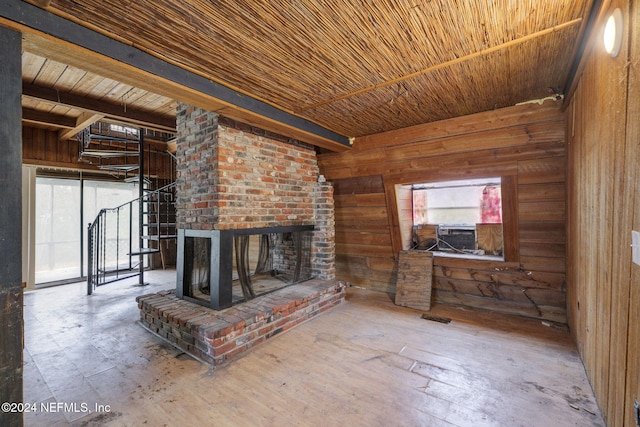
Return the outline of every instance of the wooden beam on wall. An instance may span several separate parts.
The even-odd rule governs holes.
[[[76,121],[74,118],[58,114],[44,112],[28,108],[22,108],[22,121],[30,124],[52,126],[71,129],[75,126]]]
[[[62,141],[71,138],[77,134],[77,133],[96,122],[105,117],[101,114],[90,113],[86,112],[79,117],[75,120],[74,127],[68,130],[60,131],[58,137],[59,141]]]

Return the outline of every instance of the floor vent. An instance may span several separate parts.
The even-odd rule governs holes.
[[[426,314],[422,314],[421,319],[423,319],[437,322],[447,324],[451,322],[451,319],[449,318],[435,316]]]

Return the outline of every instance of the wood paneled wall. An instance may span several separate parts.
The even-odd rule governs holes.
[[[79,161],[79,146],[77,141],[71,139],[63,141],[58,141],[58,132],[23,125],[23,163],[56,168],[75,169],[95,172],[99,170],[97,167],[88,163]],[[171,159],[167,154],[150,148],[145,159],[145,167],[146,175],[163,179],[169,179],[174,168],[170,165]],[[123,163],[122,159],[115,160],[111,159],[112,163]],[[137,174],[137,170],[132,173]]]
[[[568,315],[570,327],[576,341],[599,404],[605,415],[608,426],[634,426],[634,399],[640,400],[640,308],[640,267],[631,262],[631,230],[640,230],[640,191],[638,167],[640,160],[640,74],[638,68],[640,48],[640,5],[627,1],[613,1],[610,8],[620,7],[625,17],[625,34],[622,50],[617,58],[611,58],[604,51],[600,42],[594,45],[568,109],[568,231]]]
[[[350,152],[319,155],[320,171],[335,185],[336,217],[336,249],[338,277],[355,285],[395,294],[396,259],[403,246],[399,228],[395,189],[401,185],[416,182],[499,176],[503,178],[503,200],[506,262],[439,257],[434,258],[434,302],[452,303],[562,322],[566,322],[565,265],[566,234],[565,229],[565,118],[558,105],[549,101],[543,105],[527,104],[356,139]]]
[[[23,138],[23,163],[28,164],[36,164],[48,166],[69,167],[78,168],[78,143],[71,140],[58,141],[58,133],[39,128],[23,126],[22,130]]]

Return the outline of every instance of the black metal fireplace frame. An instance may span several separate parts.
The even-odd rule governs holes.
[[[315,225],[299,225],[297,226],[282,226],[258,228],[219,230],[203,230],[177,229],[177,279],[176,296],[202,305],[202,300],[198,300],[190,296],[185,283],[185,253],[186,239],[190,237],[210,239],[210,250],[211,254],[210,261],[210,300],[208,306],[216,310],[232,307],[233,247],[234,236],[291,233],[309,231],[314,231]]]

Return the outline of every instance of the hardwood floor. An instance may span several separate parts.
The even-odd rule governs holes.
[[[239,426],[604,426],[576,349],[566,329],[538,321],[437,305],[428,314],[453,319],[448,324],[420,318],[423,312],[396,306],[388,295],[350,287],[346,303],[252,349],[230,363],[213,370],[179,352],[139,326],[135,296],[174,287],[175,271],[147,273],[146,277],[152,284],[140,288],[134,279],[100,288],[90,297],[84,295],[84,283],[34,291],[25,295],[25,402],[35,403],[36,412],[25,413],[25,425],[132,426],[212,425]]]

